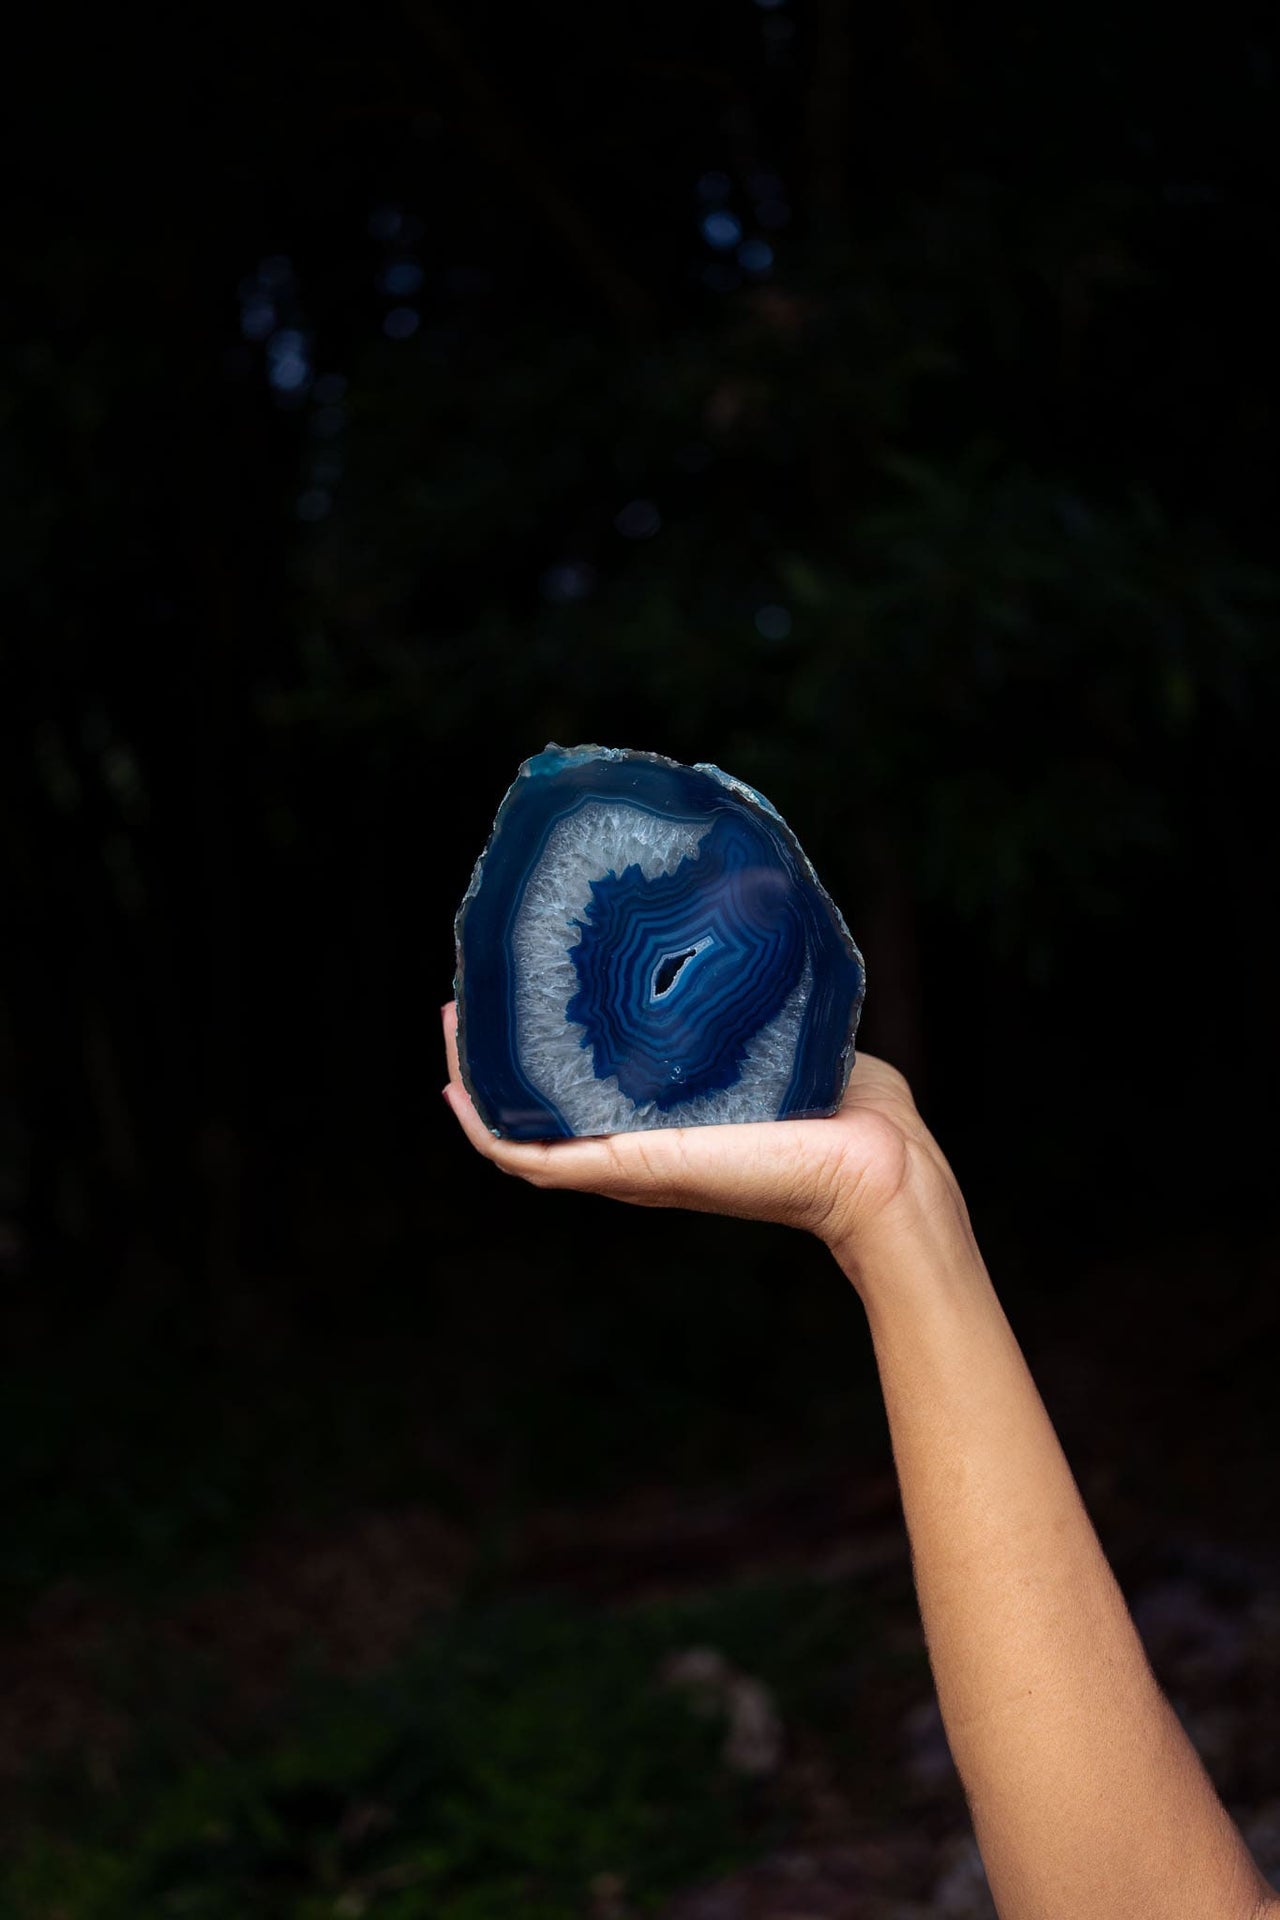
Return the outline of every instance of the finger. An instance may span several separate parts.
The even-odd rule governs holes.
[[[442,1007],[443,1032],[451,1082],[461,1088],[462,1080],[457,1038],[458,1012],[456,1000],[451,1000]]]
[[[456,1001],[451,1001],[442,1007],[442,1023],[449,1074],[449,1083],[443,1091],[446,1100],[469,1140],[486,1158],[495,1159],[495,1147],[499,1144],[480,1116],[463,1081],[457,1037],[458,1013]]]
[[[544,1142],[518,1142],[497,1138],[484,1124],[464,1087],[451,1082],[444,1095],[471,1144],[497,1167],[538,1187],[604,1193],[621,1198],[629,1197],[623,1189],[631,1183],[617,1180],[611,1154],[611,1141],[600,1139],[563,1139]]]
[[[841,1105],[841,1111],[865,1106],[884,1107],[891,1106],[910,1115],[916,1114],[915,1100],[910,1084],[900,1070],[884,1059],[859,1051]]]
[[[539,1186],[573,1188],[592,1191],[614,1191],[612,1142],[604,1139],[557,1140],[546,1142],[514,1142],[497,1138],[483,1122],[463,1082],[457,1042],[457,1003],[451,1001],[441,1011],[451,1081],[443,1094],[472,1145],[496,1165]]]
[[[493,1158],[494,1138],[485,1126],[465,1089],[459,1082],[452,1080],[443,1090],[444,1098],[473,1146],[487,1158]]]
[[[907,1089],[908,1083],[901,1071],[890,1062],[878,1056],[859,1050],[856,1055],[850,1083]]]

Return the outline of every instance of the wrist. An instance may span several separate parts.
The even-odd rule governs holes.
[[[868,1309],[918,1297],[921,1291],[940,1281],[963,1285],[987,1277],[964,1199],[952,1172],[932,1142],[908,1150],[904,1178],[892,1196],[875,1205],[859,1209],[855,1193],[848,1216],[833,1223],[834,1230],[824,1236],[830,1251]]]

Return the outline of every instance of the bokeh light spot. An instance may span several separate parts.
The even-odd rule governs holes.
[[[388,312],[383,323],[383,330],[390,339],[401,341],[410,338],[420,327],[420,316],[415,309],[405,306],[397,306]]]
[[[571,604],[587,598],[595,587],[597,577],[595,569],[585,562],[569,561],[552,566],[544,575],[541,584],[544,598],[555,605]]]
[[[627,504],[617,515],[614,523],[619,533],[629,539],[641,540],[652,537],[661,527],[661,516],[655,504],[651,500],[637,499]]]
[[[742,228],[737,218],[726,209],[717,209],[704,217],[701,223],[701,231],[708,244],[718,250],[727,251],[737,246],[742,238]]]
[[[258,341],[267,339],[276,327],[277,315],[274,303],[262,294],[243,300],[241,316],[241,332],[246,339]]]
[[[788,638],[792,629],[792,619],[788,610],[779,604],[765,604],[756,611],[754,622],[758,633],[765,639],[772,642],[779,642]]]
[[[417,261],[404,259],[390,263],[381,273],[380,282],[382,290],[390,295],[402,297],[414,294],[422,287],[424,276],[423,269]]]
[[[774,260],[773,248],[761,238],[753,238],[746,241],[738,250],[738,259],[743,268],[749,272],[758,275],[767,273],[772,267]]]
[[[268,381],[279,393],[298,394],[307,386],[310,378],[310,368],[305,337],[297,329],[279,329],[267,342]]]

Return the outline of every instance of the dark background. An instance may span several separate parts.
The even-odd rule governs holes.
[[[981,1239],[1164,1679],[1241,1818],[1280,1826],[1276,1628],[1273,749],[1277,721],[1275,27],[1271,12],[1231,0],[1189,26],[1141,7],[864,9],[829,0],[528,8],[406,0],[403,5],[227,8],[83,24],[39,50],[6,221],[0,775],[0,1242],[5,1710],[0,1789],[19,1864],[3,1897],[36,1915],[629,1915],[718,1874],[771,1913],[749,1861],[788,1846],[836,1878],[830,1913],[986,1912],[930,1699],[861,1309],[819,1249],[780,1232],[526,1192],[469,1153],[439,1097],[453,912],[516,765],[553,738],[716,761],[764,790],[792,823],[867,955],[865,1045],[903,1066],[965,1186]],[[785,1734],[772,1768],[746,1783],[652,1674],[685,1644],[710,1644],[772,1689]]]

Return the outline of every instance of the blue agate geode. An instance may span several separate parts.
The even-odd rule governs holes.
[[[586,746],[568,750],[551,745],[523,764],[499,811],[456,919],[458,1034],[463,1079],[486,1126],[503,1138],[541,1139],[670,1126],[826,1116],[838,1108],[849,1076],[864,988],[863,958],[787,824],[761,794],[711,765],[686,766],[653,754]]]

